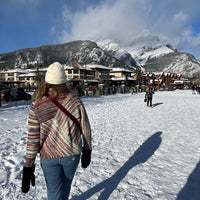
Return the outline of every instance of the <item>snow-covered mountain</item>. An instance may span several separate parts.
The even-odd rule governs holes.
[[[107,40],[99,42],[96,43],[105,51],[118,59],[126,57],[127,54],[132,60],[138,64],[138,66],[142,66],[145,65],[148,60],[154,58],[162,56],[169,53],[177,52],[176,48],[169,44],[162,43],[157,36],[153,36],[149,35],[148,36],[144,36],[136,39],[131,42],[127,43],[118,43],[114,42],[111,40]]]
[[[165,55],[158,57],[155,59],[149,59],[144,66],[146,70],[147,71],[152,72],[152,68],[155,71],[171,72],[175,72],[181,74],[185,77],[197,77],[198,75],[198,71],[200,68],[200,61],[196,60],[191,54],[180,52],[176,52],[172,53],[166,54]]]
[[[93,63],[103,65],[109,67],[118,67],[136,70],[136,69],[140,68],[144,71],[153,72],[158,71],[179,73],[187,77],[195,76],[200,68],[200,61],[196,59],[190,54],[178,51],[176,48],[169,44],[161,42],[157,36],[147,35],[125,43],[121,42],[114,42],[110,40],[93,42],[91,41],[74,41],[62,44],[54,45],[47,45],[39,47],[23,49],[8,53],[0,54],[0,70],[6,67],[10,69],[17,68],[35,68],[39,66],[47,66],[53,62],[57,61],[63,64],[69,65],[76,61],[82,64],[86,64]]]
[[[153,72],[157,71],[170,72],[179,73],[186,77],[191,77],[195,75],[200,67],[200,61],[194,58],[191,54],[183,52],[179,52],[176,48],[169,44],[161,42],[157,36],[147,35],[136,39],[129,43],[125,44],[116,43],[108,40],[101,42],[96,43],[106,52],[120,60],[123,60],[127,64],[131,66],[130,61],[135,61],[137,65],[141,67],[143,71]],[[130,59],[124,60],[122,58],[127,58],[127,54]]]
[[[128,51],[122,48],[116,43],[112,42],[109,40],[104,40],[106,41],[97,42],[98,46],[99,46],[107,53],[123,62],[124,62],[131,67],[135,69],[139,68],[141,67],[140,63],[135,60]]]
[[[10,69],[17,68],[24,68],[22,69],[30,68],[34,68],[40,66],[47,66],[53,62],[57,61],[61,63],[61,64],[65,64],[69,65],[76,61],[82,64],[86,64],[93,63],[103,65],[109,67],[113,67],[130,68],[128,65],[112,56],[101,49],[95,42],[89,41],[74,41],[62,44],[54,45],[47,45],[39,47],[23,49],[8,53],[0,54],[0,68],[2,69],[6,67]]]

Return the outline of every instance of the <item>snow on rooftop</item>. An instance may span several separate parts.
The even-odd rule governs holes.
[[[181,80],[174,81],[175,85],[177,83],[181,84],[185,83]]]
[[[29,73],[27,74],[22,74],[18,76],[20,77],[35,77],[37,75],[34,73]]]
[[[132,80],[136,80],[134,78],[130,77],[112,77],[111,79],[114,81],[121,81]]]
[[[66,65],[68,66],[64,66],[65,71],[66,70],[70,69],[74,69],[74,67],[72,66]]]
[[[123,68],[112,68],[112,72],[133,72],[133,71]]]
[[[86,65],[90,68],[95,68],[104,69],[111,70],[111,68],[101,65],[95,64],[88,64]]]
[[[4,73],[26,73],[26,70],[18,69],[12,69],[8,70],[3,72]]]
[[[162,75],[164,73],[162,72],[153,72],[154,75]]]

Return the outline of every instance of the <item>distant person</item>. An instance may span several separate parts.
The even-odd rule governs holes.
[[[117,90],[115,85],[113,85],[112,88],[112,94],[116,94],[116,92]]]
[[[45,77],[45,81],[42,86],[38,89],[35,102],[31,105],[28,123],[28,134],[26,156],[25,164],[23,168],[22,185],[22,192],[27,193],[30,187],[31,182],[33,187],[35,184],[35,177],[34,173],[35,167],[35,161],[37,153],[40,151],[41,165],[47,186],[47,192],[48,200],[68,200],[69,195],[73,178],[81,156],[81,163],[83,168],[85,168],[90,164],[91,156],[91,133],[90,124],[83,104],[77,95],[72,93],[66,84],[66,77],[64,68],[60,63],[56,62],[49,66]],[[55,104],[55,99],[58,102],[77,119],[73,120],[69,117]],[[75,122],[77,120],[80,126],[80,130]]]
[[[83,91],[81,86],[80,86],[77,88],[78,94],[80,97],[83,96],[84,96],[84,91]]]
[[[132,89],[132,96],[135,92],[135,87],[133,85],[131,89]]]
[[[196,94],[196,89],[195,85],[192,85],[192,94]]]
[[[152,102],[154,91],[152,87],[148,87],[150,88],[147,88],[146,92],[145,97],[147,103],[147,107],[148,106],[152,107]]]

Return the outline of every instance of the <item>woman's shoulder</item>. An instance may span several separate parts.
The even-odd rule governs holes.
[[[62,98],[69,99],[79,99],[78,95],[74,93],[70,93],[66,94],[64,94],[60,97]]]
[[[78,95],[73,93],[71,93],[63,95],[63,98],[68,102],[73,102],[71,101],[76,102],[78,103],[79,102],[81,102],[81,101]]]
[[[49,102],[49,99],[45,96],[44,95],[41,99],[37,100],[36,99],[33,103],[32,101],[32,107],[34,108],[38,108],[42,106],[48,102]]]

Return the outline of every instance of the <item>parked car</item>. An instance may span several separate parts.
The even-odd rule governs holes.
[[[5,100],[4,96],[5,96],[8,92],[9,94],[11,89],[4,89],[2,90],[1,91],[1,100]]]
[[[11,89],[6,89],[1,91],[1,99],[7,101],[11,101],[26,100],[31,100],[31,95],[25,92],[24,89],[25,88],[18,88],[17,90]]]

